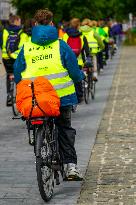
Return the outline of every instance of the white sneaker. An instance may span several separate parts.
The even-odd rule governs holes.
[[[82,181],[83,179],[83,178],[82,174],[81,174],[79,169],[78,169],[76,164],[72,163],[68,163],[67,166],[68,167],[65,166],[63,166],[67,168],[65,168],[66,175],[66,179],[69,181]]]
[[[102,74],[104,70],[101,68],[100,71]]]
[[[72,113],[75,113],[77,110],[77,105],[73,105],[72,108]]]

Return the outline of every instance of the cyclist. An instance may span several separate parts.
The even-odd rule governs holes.
[[[44,76],[48,78],[56,90],[60,98],[61,102],[60,115],[56,121],[58,128],[60,154],[62,156],[67,177],[72,177],[74,181],[76,178],[81,179],[82,177],[77,167],[77,158],[76,151],[74,147],[75,140],[76,130],[71,127],[71,106],[77,103],[77,99],[75,91],[74,83],[79,82],[83,80],[84,76],[83,72],[79,68],[77,62],[76,57],[68,45],[62,40],[58,40],[58,34],[57,29],[53,26],[52,22],[53,18],[53,13],[47,9],[42,10],[38,10],[35,15],[36,24],[33,28],[31,41],[25,43],[19,54],[17,59],[14,65],[14,70],[15,82],[17,83],[21,81],[21,79],[28,78],[28,79],[33,78],[32,79],[38,76]]]
[[[105,47],[104,51],[105,55],[105,63],[107,59],[108,61],[109,57],[109,33],[110,35],[109,31],[111,31],[109,29],[108,20],[103,20],[103,27],[102,27],[105,32],[105,37],[104,41]]]
[[[86,37],[82,35],[83,34],[79,31],[80,25],[80,20],[78,18],[74,18],[70,20],[70,27],[66,29],[66,33],[63,36],[63,40],[71,47],[77,58],[79,67],[81,69],[83,68],[84,64],[88,65],[90,64],[91,66],[91,61],[90,52],[88,44]],[[76,91],[78,100],[78,103],[81,103],[83,99],[83,95],[82,82],[79,82],[75,84]]]
[[[90,52],[93,58],[94,69],[93,78],[96,82],[98,80],[97,77],[98,79],[97,72],[97,64],[96,60],[97,62],[96,56],[99,51],[99,49],[103,49],[104,47],[103,43],[100,37],[95,31],[93,27],[92,22],[90,19],[84,19],[81,24],[80,30],[84,33],[82,34],[85,35],[89,44]]]
[[[23,44],[26,40],[26,36],[27,37],[22,31],[21,21],[20,17],[15,15],[11,15],[9,21],[9,26],[7,27],[3,30],[2,45],[2,59],[6,70],[7,76],[6,84],[7,90],[7,100],[6,104],[7,106],[11,106],[10,86],[10,76],[12,72],[13,74],[13,65],[21,48]]]
[[[95,32],[96,30],[96,32],[100,37],[103,43],[104,43],[105,39],[106,39],[107,35],[103,28],[103,20],[99,20],[97,23],[97,26]],[[101,72],[103,72],[104,64],[104,59],[105,61],[104,57],[106,56],[103,55],[105,47],[102,49],[101,48],[97,54],[97,59],[99,66],[100,73]]]

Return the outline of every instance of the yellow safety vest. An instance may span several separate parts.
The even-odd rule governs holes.
[[[104,32],[104,29],[100,27],[96,27],[95,32],[96,30],[96,33],[100,36],[102,41],[104,41],[106,37],[103,35],[104,34],[98,31],[102,29]]]
[[[12,53],[9,58],[9,55],[7,53],[6,46],[9,34],[8,30],[4,29],[3,32],[3,37],[2,52],[2,58],[5,59],[9,59],[11,58],[16,59],[25,41],[26,42],[28,41],[28,37],[27,34],[26,34],[23,32],[21,31],[23,30],[19,31],[23,33],[20,33],[20,41],[18,46],[18,50],[17,50],[13,53]]]
[[[90,30],[92,31],[86,32],[83,33],[87,39],[91,54],[97,54],[99,50],[98,43],[96,39],[94,37],[94,30]]]
[[[39,76],[44,76],[50,81],[54,88],[57,92],[60,98],[61,97],[66,96],[75,93],[75,89],[73,81],[69,76],[67,69],[63,67],[62,63],[61,61],[59,40],[56,40],[56,41],[46,46],[40,46],[35,44],[31,42],[30,41],[24,44],[24,55],[26,63],[26,70],[21,73],[22,77],[22,79],[32,79]]]
[[[103,28],[103,29],[107,35],[107,38],[106,36],[105,40],[108,44],[109,40],[109,28],[110,27],[106,26],[104,27]]]
[[[77,56],[78,65],[83,66],[84,62],[83,64],[82,54],[80,53],[78,57]],[[67,43],[67,41],[69,37],[67,33],[66,32],[63,36],[63,40]],[[81,50],[83,47],[84,43],[83,39],[83,35],[80,36],[81,40]]]

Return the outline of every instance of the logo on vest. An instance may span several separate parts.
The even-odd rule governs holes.
[[[47,67],[42,67],[38,69],[41,70],[45,70],[45,71],[49,68]]]
[[[43,60],[47,59],[51,59],[52,58],[52,54],[48,54],[42,55],[44,54],[37,56],[36,56],[32,58],[32,63],[37,63],[35,62]]]

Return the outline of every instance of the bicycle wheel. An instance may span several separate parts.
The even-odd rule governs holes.
[[[89,75],[87,75],[85,80],[83,81],[83,85],[84,99],[86,104],[88,104],[90,99],[90,73],[87,74]]]
[[[52,151],[50,143],[48,143],[48,140],[47,140],[50,134],[48,127],[47,126],[45,130],[44,127],[45,126],[42,126],[38,128],[36,132],[36,143],[35,147],[36,151],[36,164],[37,178],[39,190],[41,196],[43,200],[47,202],[48,201],[52,198],[53,194],[54,182],[54,171],[51,167]]]
[[[18,116],[19,114],[19,113],[16,107],[16,87],[14,81],[12,83],[11,99],[12,107],[13,114],[14,116]]]

